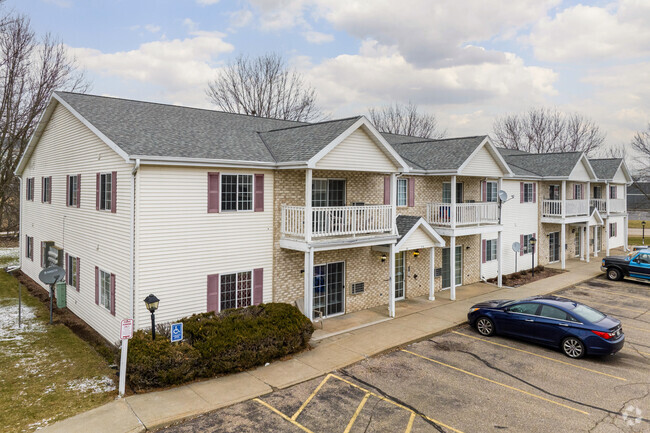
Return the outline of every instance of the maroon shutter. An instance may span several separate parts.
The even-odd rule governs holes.
[[[415,205],[415,178],[411,177],[413,178],[408,178],[408,206],[410,207],[414,207]]]
[[[207,276],[207,312],[218,312],[218,304],[219,282],[219,274],[213,274]]]
[[[34,259],[33,248],[34,250],[34,239],[35,238],[31,237],[29,239],[29,244],[30,258],[32,262]]]
[[[66,206],[69,206],[70,204],[69,198],[70,196],[70,175],[66,175],[66,187],[65,200]]]
[[[219,213],[219,185],[220,177],[218,172],[208,172],[208,213]],[[215,310],[207,310],[210,311],[217,311]]]
[[[391,180],[389,176],[385,176],[384,179],[384,205],[389,205],[390,203],[390,192]]]
[[[113,170],[111,178],[112,185],[111,186],[111,213],[116,213],[116,209],[117,189],[116,191],[117,185],[117,172]]]
[[[523,203],[524,201],[524,182],[520,182],[520,203]]]
[[[76,260],[76,288],[78,292],[80,289],[80,258],[77,257]]]
[[[483,239],[482,242],[482,263],[486,263],[487,242],[487,240]]]
[[[30,178],[26,178],[25,187],[25,199],[28,200],[29,200],[29,192]]]
[[[537,200],[536,193],[536,188],[537,184],[535,183],[533,183],[533,203],[536,203],[536,198]]]
[[[97,173],[96,176],[96,210],[99,210],[100,208],[100,173]]]
[[[95,267],[95,302],[98,306],[99,304],[99,269],[96,265]]]
[[[255,174],[254,177],[255,180],[254,183],[255,190],[254,195],[254,212],[264,212],[264,174]]]
[[[44,195],[45,186],[44,188],[45,183],[45,179],[43,176],[41,179],[41,193],[40,197],[41,203],[43,203],[45,202],[44,198],[45,194]]]
[[[40,261],[41,267],[45,267],[44,264],[44,259],[43,250],[44,250],[43,246],[44,242],[42,240],[40,243]]]
[[[24,245],[25,257],[28,258],[29,258],[29,236],[25,236],[25,247]]]
[[[116,298],[116,292],[115,288],[116,288],[115,276],[116,275],[111,273],[110,278],[111,278],[110,283],[110,294],[111,300],[110,311],[113,316],[117,315],[116,314],[116,308],[115,304]]]
[[[253,270],[253,294],[252,298],[253,302],[253,305],[257,305],[262,303],[263,299],[263,268],[257,268]]]
[[[65,253],[65,264],[64,262],[65,275],[66,283],[69,285],[71,285],[71,280],[69,277],[69,271],[70,273],[69,264],[69,257],[68,253]]]
[[[524,252],[524,235],[520,235],[520,256],[523,256]]]
[[[80,206],[81,184],[81,176],[79,173],[77,176],[77,208],[81,207]]]
[[[49,187],[47,193],[47,200],[48,204],[51,204],[52,188],[53,190],[52,176],[49,176]]]
[[[482,202],[487,202],[487,181],[482,181],[481,184],[481,190],[482,198]]]

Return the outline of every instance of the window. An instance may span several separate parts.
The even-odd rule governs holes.
[[[253,209],[253,175],[236,175],[222,174],[221,191],[221,211],[249,211]]]
[[[111,311],[111,274],[107,272],[100,270],[99,273],[99,304],[106,308],[107,310]]]
[[[602,313],[594,309],[582,304],[576,304],[575,308],[571,310],[574,314],[587,321],[592,322],[597,322],[607,317]]]
[[[518,304],[508,308],[508,311],[516,313],[535,315],[538,309],[540,304],[532,303],[521,303],[523,304]]]
[[[492,181],[488,181],[487,183],[486,181],[486,202],[497,202],[498,195],[497,188],[497,182]]]
[[[252,305],[252,271],[241,272],[229,274],[222,274],[220,277],[220,292],[219,311],[234,308],[246,307]]]
[[[66,278],[67,284],[74,287],[78,290],[79,288],[79,259],[75,257],[68,255],[66,266],[67,272]]]
[[[443,185],[443,203],[451,203],[451,183],[445,182]],[[456,188],[456,203],[463,203],[463,184],[457,181]]]
[[[112,210],[112,173],[102,173],[99,177],[100,182],[99,187],[99,210]]]
[[[547,305],[542,305],[542,307],[539,315],[543,317],[567,321],[576,321],[572,317],[565,312],[555,307]]]
[[[312,179],[312,207],[322,207],[345,206],[346,200],[346,179]]]
[[[583,195],[583,185],[579,184],[574,184],[574,199],[576,200],[580,200],[584,198]]]
[[[26,200],[30,201],[34,201],[34,178],[27,178],[26,181]]]
[[[610,238],[618,236],[617,235],[617,223],[610,223],[609,226],[609,236]]]
[[[491,239],[486,241],[486,261],[490,261],[498,259],[497,258],[497,240],[495,239]]]
[[[44,242],[41,242],[41,250],[40,254],[41,266],[43,268],[47,267],[47,261],[48,261],[47,257],[48,243]]]
[[[650,254],[646,253],[641,253],[636,256],[635,261],[636,262],[640,264],[650,264]]]
[[[611,185],[609,186],[610,190],[610,198],[612,199],[616,199],[617,197],[617,188],[615,185]]]
[[[408,184],[408,179],[403,179],[401,178],[397,180],[397,206],[407,206]]]
[[[26,235],[25,250],[25,256],[33,261],[33,237],[27,236]]]
[[[560,186],[558,185],[550,185],[549,188],[549,199],[552,200],[560,200]]]
[[[533,253],[532,252],[532,245],[530,241],[533,237],[532,233],[527,235],[523,235],[523,243],[521,246],[523,254]]]
[[[52,178],[50,177],[43,177],[42,180],[42,191],[41,202],[44,203],[51,203],[51,196]]]
[[[533,183],[524,183],[523,186],[523,202],[526,203],[533,203],[534,201],[534,188]]]
[[[593,189],[593,198],[596,199],[602,199],[602,187],[600,186],[594,186]]]
[[[73,176],[68,176],[67,189],[67,206],[78,207],[79,203],[78,204],[79,194],[78,196],[79,190],[79,178],[78,174]]]

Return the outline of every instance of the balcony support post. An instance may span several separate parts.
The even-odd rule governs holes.
[[[429,295],[428,299],[431,301],[435,301],[435,247],[432,246],[430,249],[430,261],[429,284]]]
[[[397,216],[396,212],[397,204],[396,206],[397,194],[397,177],[396,173],[391,173],[390,180],[390,197],[391,213],[391,217],[392,233],[396,235],[398,234],[397,231],[396,220]]]
[[[585,223],[586,233],[586,245],[585,254],[586,262],[589,263],[590,261],[590,254],[589,250],[590,246],[590,228],[588,223],[589,222]],[[594,250],[595,248],[595,242],[594,244]]]
[[[502,231],[501,228],[498,232],[497,245],[497,270],[498,274],[497,279],[497,283],[498,287],[502,287],[502,270],[503,266],[502,253]],[[499,199],[499,209],[498,222],[500,226],[502,223],[502,211],[500,199]],[[497,189],[499,192],[502,188],[502,177],[499,177],[497,184]]]
[[[396,262],[395,253],[395,243],[391,243],[389,246],[389,303],[388,307],[389,313],[389,317],[394,318],[395,316],[395,266]]]
[[[456,228],[456,214],[457,210],[456,189],[456,174],[451,177],[451,183],[450,187],[451,193],[451,206],[450,210],[451,228],[454,229]]]
[[[605,184],[606,196],[605,194],[606,199],[605,216],[608,216],[610,211],[610,195],[609,182],[606,182]]]
[[[594,250],[593,254],[594,258],[598,257],[598,247],[599,243],[598,230],[598,226],[594,226]]]
[[[629,251],[628,238],[628,215],[624,216],[624,251]]]
[[[609,238],[610,240],[609,225],[609,219],[605,217],[604,222],[605,230],[604,228],[605,243],[605,247],[606,251],[605,255],[606,257],[610,255]]]
[[[450,299],[452,301],[456,300],[456,279],[455,275],[456,271],[455,267],[456,247],[456,238],[452,235],[450,238]],[[453,180],[455,183],[455,176],[453,176]]]
[[[307,167],[305,174],[305,201],[304,228],[305,240],[307,243],[311,242],[312,228],[312,219],[313,215],[312,210],[312,169]]]
[[[304,314],[312,321],[314,320],[313,309],[314,311],[313,296],[313,281],[314,253],[313,248],[309,247],[309,250],[305,252],[304,261]]]
[[[561,241],[560,239],[561,245],[561,269],[565,270],[566,264],[566,224],[562,222],[561,227]]]
[[[623,185],[623,198],[624,208],[623,212],[625,213],[624,222],[624,249],[625,251],[629,251],[628,238],[628,219],[627,194],[627,183]]]
[[[561,193],[561,216],[563,220],[566,216],[566,180],[562,180]]]
[[[587,210],[587,215],[590,216],[590,182],[587,182],[586,187],[586,197],[584,197],[583,196],[583,200],[586,198]]]

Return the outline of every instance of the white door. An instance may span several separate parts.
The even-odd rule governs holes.
[[[401,300],[405,298],[405,254],[403,251],[395,254],[395,300]]]

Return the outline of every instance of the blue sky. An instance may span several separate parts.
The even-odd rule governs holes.
[[[92,83],[91,93],[210,108],[205,92],[207,82],[218,74],[221,67],[239,54],[255,55],[273,51],[283,54],[317,91],[319,103],[331,118],[366,113],[368,107],[413,100],[422,110],[435,114],[449,135],[489,134],[495,117],[540,106],[554,107],[567,112],[578,112],[596,121],[607,134],[608,147],[628,143],[634,133],[645,128],[650,118],[650,6],[650,2],[642,0],[585,1],[539,0],[518,0],[511,2],[488,2],[484,0],[363,0],[129,0],[7,0],[4,8],[28,15],[37,34],[54,33],[70,50]]]

